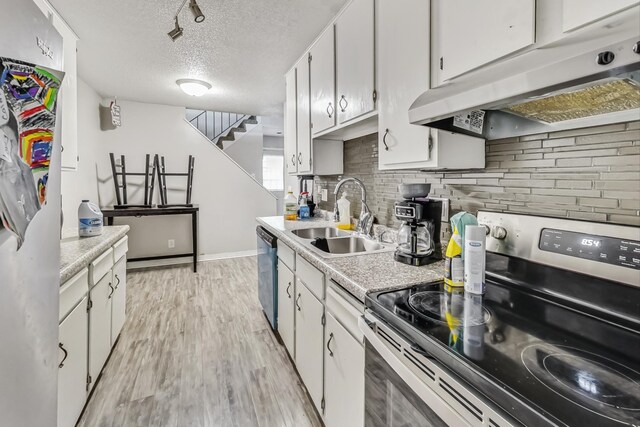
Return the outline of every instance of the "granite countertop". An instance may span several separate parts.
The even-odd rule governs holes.
[[[62,233],[60,259],[60,279],[61,285],[87,266],[102,253],[119,240],[130,230],[128,225],[121,226],[103,226],[103,232],[100,236],[88,237],[79,237],[77,228],[64,228]]]
[[[302,242],[287,231],[297,229],[319,227],[335,227],[335,222],[320,218],[314,218],[306,220],[287,221],[282,216],[264,217],[257,218],[257,222],[269,230],[277,237],[293,249],[306,260],[325,273],[328,278],[332,279],[363,303],[367,293],[378,291],[404,288],[417,284],[442,279],[444,272],[444,260],[429,265],[418,267],[406,265],[395,261],[393,251],[380,253],[370,254],[363,253],[344,257],[325,258],[309,249]]]

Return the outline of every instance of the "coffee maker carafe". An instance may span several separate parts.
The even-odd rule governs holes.
[[[394,209],[395,217],[402,221],[398,232],[397,247],[394,257],[396,261],[415,266],[425,265],[442,259],[440,235],[440,229],[442,209],[442,202],[428,199],[430,184],[412,184],[410,185],[400,185],[399,188],[404,200],[395,203]]]

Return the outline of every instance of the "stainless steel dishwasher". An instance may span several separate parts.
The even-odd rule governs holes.
[[[256,228],[257,238],[257,252],[258,274],[258,296],[264,312],[273,329],[277,329],[277,238],[263,227],[259,226]]]

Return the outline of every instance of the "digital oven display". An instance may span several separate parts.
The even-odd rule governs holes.
[[[579,258],[636,269],[640,270],[640,241],[633,240],[591,235],[562,230],[550,229],[543,229],[541,233],[539,244],[539,249],[543,251],[557,253]]]

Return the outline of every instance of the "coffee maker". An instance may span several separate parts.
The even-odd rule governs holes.
[[[405,184],[398,186],[404,199],[395,203],[394,208],[394,214],[402,223],[398,231],[397,248],[394,256],[395,260],[409,265],[420,266],[432,263],[442,259],[442,251],[440,235],[441,229],[442,201],[436,200],[429,200],[428,195],[430,188],[429,184]]]

